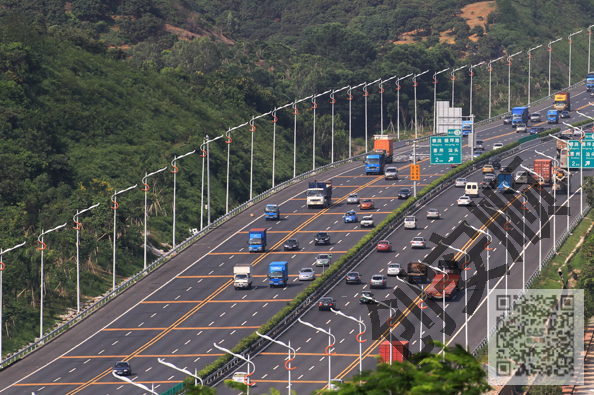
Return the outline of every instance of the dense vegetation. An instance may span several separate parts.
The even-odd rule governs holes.
[[[115,191],[141,182],[143,174],[167,166],[173,157],[199,148],[204,135],[217,136],[259,114],[308,95],[376,79],[474,64],[542,44],[584,27],[594,14],[594,5],[585,0],[570,0],[563,7],[541,0],[497,0],[483,27],[468,27],[460,9],[474,1],[409,0],[375,0],[314,2],[310,0],[281,1],[169,0],[0,0],[0,191],[1,248],[8,248],[26,239],[27,247],[4,256],[5,349],[14,349],[37,334],[41,254],[33,248],[40,231],[69,221],[68,229],[46,237],[46,315],[53,317],[75,304],[75,233],[70,229],[75,212],[98,202],[102,206],[84,217],[81,249],[83,295],[96,296],[110,287],[113,214],[108,200]],[[143,195],[139,188],[118,198],[118,276],[127,276],[142,266]],[[178,177],[178,241],[188,236],[188,229],[199,227],[202,159],[195,155],[181,161]],[[169,170],[149,179],[150,244],[167,251],[171,242],[172,179]],[[231,151],[231,206],[249,199],[250,131],[246,127],[233,132]],[[254,193],[271,187],[271,117],[256,121]],[[276,182],[292,177],[293,118],[290,108],[278,112]],[[227,145],[221,140],[211,145],[212,207],[215,216],[224,212]],[[297,173],[311,168],[313,116],[310,102],[299,105]],[[331,118],[329,96],[320,97],[316,120],[318,165],[327,162],[331,148]],[[348,155],[348,106],[345,92],[337,93],[335,159]],[[418,88],[419,128],[433,124],[433,87],[429,73],[420,79]],[[548,52],[542,47],[532,58],[532,99],[547,94]],[[567,40],[554,45],[552,87],[559,90],[567,84]],[[519,56],[512,67],[512,105],[526,101],[527,61]],[[493,70],[493,102],[497,113],[507,109],[507,67],[498,63]],[[479,117],[487,116],[487,73],[484,66],[476,70],[473,108]],[[582,78],[587,67],[587,35],[574,37],[572,82]],[[400,92],[400,126],[411,129],[414,111],[412,84],[407,80]],[[361,137],[365,129],[362,91],[359,87],[352,103],[353,137]],[[396,92],[391,81],[384,92],[384,127],[397,120]],[[380,130],[378,84],[369,89],[369,134]],[[456,103],[468,107],[469,74],[461,71],[456,82]],[[439,76],[438,99],[448,100],[451,96],[448,73]],[[393,45],[410,32],[414,45]]]

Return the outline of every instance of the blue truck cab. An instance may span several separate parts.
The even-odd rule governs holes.
[[[498,174],[497,179],[497,192],[504,193],[514,193],[509,188],[515,189],[516,185],[515,184],[515,179],[513,173],[506,168]]]
[[[266,242],[266,228],[252,228],[249,232],[249,238],[248,242],[249,252],[265,252]]]
[[[594,73],[588,73],[586,79],[586,88],[588,92],[592,92],[594,89]]]
[[[549,124],[555,123],[556,124],[560,123],[559,122],[559,111],[557,110],[549,110],[547,113],[547,120]]]
[[[288,261],[278,261],[276,262],[271,262],[269,265],[269,272],[268,276],[269,280],[269,285],[272,289],[272,287],[283,287],[287,286],[288,282]]]
[[[383,174],[386,162],[386,158],[385,154],[381,153],[374,153],[366,156],[365,163],[365,171],[366,175],[373,174]]]
[[[471,132],[472,134],[473,129],[473,126],[472,121],[468,120],[464,121],[462,121],[462,137],[468,137]]]
[[[279,220],[280,218],[280,209],[278,205],[276,204],[267,204],[265,208],[265,219],[267,220],[271,219],[272,220]]]
[[[512,124],[513,126],[517,126],[518,124],[522,123],[527,125],[529,121],[530,118],[529,109],[528,107],[516,107],[512,109]]]

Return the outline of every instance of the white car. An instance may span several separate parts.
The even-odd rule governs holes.
[[[414,237],[411,242],[411,249],[418,248],[424,249],[426,247],[426,243],[424,238],[422,237]]]
[[[461,187],[465,187],[467,182],[466,178],[459,178],[455,180],[455,186],[456,188]]]
[[[232,377],[232,381],[240,383],[245,384],[244,379],[247,376],[247,372],[235,372]],[[248,385],[250,382],[250,378],[248,377],[246,381]]]
[[[360,222],[361,227],[374,227],[374,220],[372,216],[364,216]]]
[[[401,269],[401,265],[398,263],[391,263],[388,265],[387,274],[389,276],[396,276],[400,273]]]
[[[472,199],[468,196],[465,195],[458,198],[457,203],[458,206],[470,206],[472,203]]]
[[[432,208],[427,211],[427,219],[440,219],[440,213],[437,209],[433,208]]]
[[[300,281],[313,281],[315,278],[315,271],[311,268],[304,268],[299,272],[298,279]]]
[[[412,216],[406,216],[404,220],[404,229],[416,229],[417,227],[417,222],[416,217]]]
[[[495,150],[503,147],[503,143],[495,143],[493,146],[493,150]]]
[[[347,199],[347,204],[359,204],[359,200],[360,200],[358,195],[356,194],[350,194]]]

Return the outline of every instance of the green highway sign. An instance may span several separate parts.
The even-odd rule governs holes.
[[[462,164],[462,144],[461,129],[450,129],[448,132],[448,136],[435,136],[430,138],[430,156],[431,164]],[[456,134],[457,131],[460,134]]]
[[[569,150],[567,154],[570,168],[581,168],[580,160],[583,153],[583,168],[594,168],[594,133],[585,133],[585,137],[582,144],[579,140],[568,140],[568,146]]]

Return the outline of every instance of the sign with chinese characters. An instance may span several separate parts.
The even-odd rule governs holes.
[[[568,146],[569,150],[567,154],[568,159],[570,168],[581,168],[580,161],[583,157],[583,168],[594,168],[594,133],[585,133],[585,137],[581,143],[580,140],[568,140]]]
[[[453,130],[448,130],[448,136],[436,136],[430,138],[430,156],[431,164],[462,164],[462,139],[461,135],[455,135],[455,131],[460,131],[452,129]],[[453,135],[449,135],[451,131]]]

